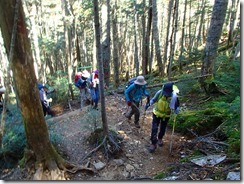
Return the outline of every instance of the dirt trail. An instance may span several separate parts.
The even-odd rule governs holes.
[[[106,96],[106,110],[109,128],[118,132],[124,136],[123,145],[123,152],[120,157],[111,159],[107,162],[101,152],[97,152],[83,162],[82,161],[85,155],[93,149],[89,145],[86,139],[94,129],[94,123],[98,127],[102,127],[99,117],[100,110],[95,110],[88,106],[83,111],[77,110],[69,112],[57,117],[47,120],[50,131],[54,131],[57,135],[58,144],[58,148],[67,159],[75,163],[84,164],[89,162],[93,168],[93,164],[100,161],[106,165],[103,169],[99,170],[96,175],[88,175],[84,173],[77,173],[71,176],[69,176],[71,180],[124,180],[134,178],[151,177],[163,170],[167,164],[177,161],[180,157],[180,151],[179,151],[181,143],[184,139],[175,133],[174,135],[173,154],[169,155],[169,144],[171,136],[171,129],[168,128],[164,139],[164,146],[157,148],[156,152],[152,154],[148,152],[148,147],[150,144],[150,136],[152,116],[152,106],[146,111],[145,118],[143,118],[143,106],[141,106],[141,116],[140,120],[141,124],[141,128],[139,129],[134,126],[133,120],[129,121],[124,117],[124,114],[128,109],[122,95],[112,96]]]

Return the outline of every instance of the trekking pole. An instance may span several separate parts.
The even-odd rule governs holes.
[[[169,147],[170,155],[172,153],[173,139],[175,126],[176,124],[176,117],[177,115],[172,114],[171,117],[173,116],[173,127],[171,136],[170,145],[170,149]]]

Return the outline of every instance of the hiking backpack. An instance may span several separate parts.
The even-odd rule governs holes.
[[[133,81],[136,81],[137,77],[134,77],[132,78],[127,81],[125,89],[126,89],[131,85],[135,82]]]

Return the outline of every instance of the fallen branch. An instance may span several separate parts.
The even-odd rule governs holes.
[[[196,76],[196,77],[184,79],[172,81],[171,82],[175,84],[176,83],[187,81],[195,79],[204,78],[202,77],[212,76],[212,74],[205,74],[207,75]],[[148,85],[147,88],[150,88],[159,87],[169,82],[164,82],[166,83],[162,83],[153,85]]]
[[[187,81],[195,79],[203,78],[204,77],[211,76],[214,74],[205,74],[207,75],[203,75],[190,78],[178,80],[172,81],[171,82],[175,84],[176,83]],[[151,85],[147,85],[148,90],[150,88],[158,87],[161,87],[165,84],[169,82],[164,82],[166,83],[162,83]],[[122,94],[124,93],[124,89],[118,89],[117,92],[118,94]]]

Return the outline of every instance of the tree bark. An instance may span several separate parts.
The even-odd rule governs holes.
[[[215,3],[213,9],[210,27],[208,33],[207,41],[205,46],[203,59],[202,62],[202,67],[201,71],[202,75],[211,74],[213,74],[214,70],[214,62],[217,54],[217,50],[219,42],[220,37],[222,32],[222,28],[224,23],[226,13],[228,2],[228,0],[215,0]]]
[[[167,27],[166,36],[164,48],[163,64],[163,68],[162,69],[163,75],[167,72],[164,70],[168,68],[166,67],[168,63],[167,62],[168,53],[169,37],[170,28],[171,16],[172,9],[174,0],[170,0],[169,3],[168,7],[168,11],[167,14],[168,12],[167,23],[168,21]]]
[[[212,15],[210,26],[208,33],[207,40],[204,50],[202,62],[201,74],[203,75],[212,74],[214,73],[214,63],[216,58],[218,45],[222,31],[222,28],[224,23],[228,2],[228,0],[215,0]],[[208,86],[203,82],[205,81],[200,81],[202,85],[206,92],[208,92],[209,91]]]
[[[139,65],[138,52],[137,37],[137,13],[136,4],[137,4],[136,0],[133,1],[134,5],[134,17],[133,21],[134,31],[134,64],[136,71],[136,76],[140,75],[139,74]]]
[[[114,83],[117,89],[119,86],[119,82],[120,84],[119,77],[119,59],[118,55],[119,53],[118,44],[119,46],[118,41],[118,39],[117,34],[118,36],[117,23],[117,0],[115,2],[114,8],[113,6],[113,11],[112,16],[113,14],[113,19],[112,23],[113,27],[112,32],[113,30],[113,57],[114,73]]]
[[[103,128],[104,136],[108,136],[109,130],[108,131],[108,126],[106,112],[105,104],[104,85],[104,80],[103,65],[102,60],[103,62],[102,53],[102,52],[100,40],[100,26],[99,19],[98,0],[93,0],[94,15],[95,33],[96,39],[95,37],[96,43],[96,56],[99,66],[99,85],[101,104],[101,109]]]
[[[19,100],[19,105],[25,129],[26,136],[27,140],[27,148],[32,152],[36,162],[37,162],[37,165],[50,170],[54,169],[58,169],[57,166],[63,168],[65,164],[63,159],[56,151],[52,145],[50,141],[49,135],[42,108],[40,101],[39,94],[37,86],[37,81],[36,76],[34,70],[34,62],[31,50],[30,40],[28,37],[28,32],[26,26],[25,20],[24,13],[21,1],[19,0],[20,5],[19,8],[19,13],[18,18],[16,40],[15,44],[13,48],[13,58],[10,64],[12,70],[15,83],[16,95]],[[15,15],[15,11],[14,9],[15,5],[18,0],[11,0],[7,1],[0,1],[0,25],[7,54],[9,55],[10,51],[11,35],[13,28],[13,19]]]
[[[159,37],[158,24],[158,15],[157,6],[157,2],[156,0],[152,0],[152,18],[153,28],[152,32],[153,30],[153,35],[156,55],[157,64],[159,73],[161,73],[162,76],[163,74],[163,69],[161,53]]]
[[[105,84],[108,88],[110,84],[110,64],[111,50],[110,43],[111,38],[110,29],[110,0],[106,0],[107,12],[106,11],[107,16],[106,25],[106,37],[104,41],[103,40],[102,48],[103,54],[104,72],[104,78]]]

